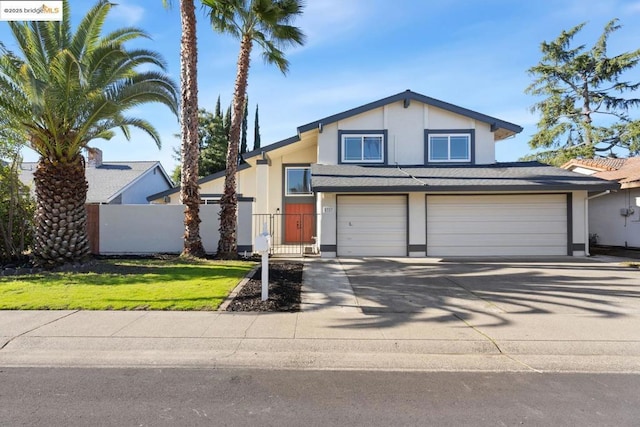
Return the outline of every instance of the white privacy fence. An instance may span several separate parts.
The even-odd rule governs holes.
[[[130,254],[179,253],[183,250],[184,220],[184,205],[100,205],[98,217],[99,228],[98,245],[100,255]],[[219,204],[200,205],[200,234],[206,253],[216,253],[219,237]],[[237,239],[239,252],[252,252],[252,201],[238,201],[238,220]]]

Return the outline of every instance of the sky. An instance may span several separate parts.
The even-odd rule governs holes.
[[[540,42],[554,40],[561,32],[583,22],[588,24],[573,40],[591,47],[609,20],[618,17],[623,27],[609,38],[609,56],[640,48],[640,0],[394,0],[306,0],[305,13],[294,22],[306,35],[306,44],[285,51],[291,67],[285,77],[275,66],[263,63],[259,48],[254,49],[249,76],[249,149],[253,148],[253,117],[258,103],[262,147],[295,135],[299,126],[403,91],[407,89],[522,126],[524,130],[515,137],[496,143],[496,161],[513,161],[531,152],[527,142],[535,132],[538,116],[529,111],[536,99],[523,92],[533,79],[526,71],[540,61]],[[134,25],[150,34],[151,38],[135,44],[161,52],[167,62],[169,75],[179,82],[180,38],[179,0],[172,0],[173,8],[163,8],[161,0],[115,0],[116,5],[107,19],[105,30]],[[197,9],[199,106],[213,112],[218,95],[224,107],[231,104],[239,42],[230,36],[214,32],[199,1],[195,0]],[[169,174],[175,166],[174,147],[180,147],[178,119],[163,105],[144,105],[129,113],[151,121],[160,133],[163,144],[160,150],[145,133],[134,131],[129,142],[119,133],[110,141],[95,140],[90,146],[102,148],[104,161],[160,160]],[[68,0],[74,26],[94,2],[88,0]],[[7,23],[0,22],[0,38],[10,50],[15,47]],[[37,155],[28,149],[23,150],[24,161],[37,161]],[[640,68],[627,75],[631,80],[640,81]]]

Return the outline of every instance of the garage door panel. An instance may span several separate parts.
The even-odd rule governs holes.
[[[563,252],[554,247],[532,247],[514,246],[512,247],[504,246],[504,253],[495,254],[487,253],[478,247],[470,246],[472,247],[466,247],[440,248],[437,255],[434,254],[429,256],[448,257],[495,256],[566,256],[566,247]]]
[[[566,225],[566,221],[551,220],[547,221],[542,221],[536,222],[545,228],[541,230],[528,232],[522,230],[521,223],[516,221],[504,222],[483,222],[482,227],[478,227],[478,223],[464,222],[457,222],[452,221],[444,223],[443,227],[433,231],[432,233],[434,236],[441,235],[449,236],[453,234],[470,235],[478,234],[482,235],[489,234],[498,234],[502,235],[521,234],[537,235],[541,231],[550,234],[564,233]]]
[[[407,200],[405,196],[338,196],[337,224],[338,234],[337,238],[338,256],[405,256],[407,252],[406,220],[407,216]]]
[[[508,235],[510,234],[500,235],[499,234],[486,236],[478,235],[470,235],[464,236],[465,240],[464,246],[485,247],[504,246],[541,246],[550,247],[561,246],[566,253],[566,239],[551,234],[531,235],[527,235],[527,241],[523,242],[520,236]],[[461,236],[451,235],[443,235],[441,234],[433,237],[429,244],[435,246],[451,247],[460,246],[458,242]],[[479,251],[478,255],[482,255]],[[527,242],[527,245],[522,244]]]
[[[566,195],[495,195],[473,196],[427,196],[427,253],[432,256],[523,255],[567,255],[567,226]]]

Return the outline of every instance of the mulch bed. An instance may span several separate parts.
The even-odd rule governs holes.
[[[258,269],[254,275],[245,285],[235,297],[227,308],[227,311],[244,312],[296,312],[300,310],[302,277],[303,264],[292,262],[270,262],[269,267],[269,298],[265,301],[261,301],[261,268]]]

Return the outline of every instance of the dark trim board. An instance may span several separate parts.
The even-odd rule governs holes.
[[[320,248],[320,252],[336,252],[337,254],[337,245],[322,245],[321,243]]]
[[[240,253],[247,251],[245,252],[252,253],[253,251],[253,245],[238,245],[237,249],[239,254]]]
[[[582,243],[573,243],[572,246],[572,250],[575,251],[585,251],[586,249],[586,244]]]
[[[409,252],[425,252],[426,254],[426,244],[411,244],[408,246]]]
[[[572,257],[573,253],[573,208],[573,193],[566,193],[566,198],[567,220],[567,255]]]

